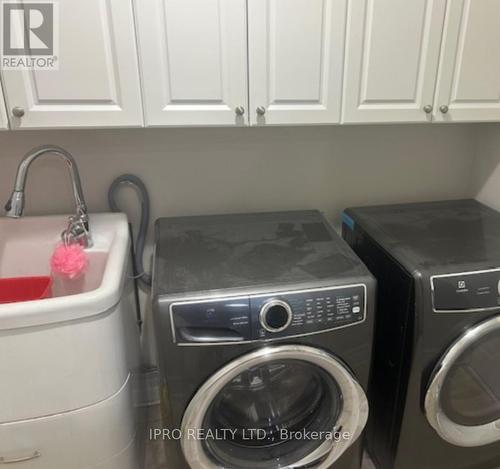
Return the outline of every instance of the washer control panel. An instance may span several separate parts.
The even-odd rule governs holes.
[[[255,297],[250,298],[252,315],[255,319],[258,310],[259,321],[254,321],[254,339],[267,339],[275,337],[284,337],[312,333],[344,326],[363,321],[365,317],[365,286],[356,286],[322,290],[313,290],[302,292],[296,292]]]
[[[498,308],[500,307],[500,269],[494,269],[492,270],[444,275],[440,275],[431,277],[431,282],[433,298],[433,304],[435,312],[456,311],[465,311]]]
[[[343,327],[364,321],[366,312],[365,303],[366,287],[362,285],[347,286],[279,293],[193,302],[173,303],[170,307],[173,341],[181,344],[200,343],[232,343],[298,336]]]

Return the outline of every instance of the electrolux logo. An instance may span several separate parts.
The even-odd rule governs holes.
[[[22,3],[18,0],[1,0],[1,23],[2,27],[1,42],[1,68],[17,70],[21,69],[54,70],[58,68],[59,16],[58,3],[53,1],[33,0],[28,3]]]

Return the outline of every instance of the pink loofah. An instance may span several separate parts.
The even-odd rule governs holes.
[[[85,273],[88,267],[89,260],[87,254],[81,245],[77,244],[66,245],[61,242],[56,248],[51,259],[51,267],[54,274],[66,277],[70,279],[76,279]]]

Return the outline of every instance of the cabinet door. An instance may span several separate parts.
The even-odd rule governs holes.
[[[146,122],[147,126],[182,125],[243,125],[247,123],[247,43],[246,0],[136,0],[139,36],[139,52],[143,80]]]
[[[64,0],[57,3],[59,10],[59,41],[58,70],[39,70],[3,71],[5,89],[12,128],[81,127],[117,127],[142,126],[142,112],[132,0]],[[24,109],[23,117],[13,117],[12,110],[15,106]]]
[[[456,121],[500,121],[500,2],[496,0],[449,0],[447,11],[435,105],[435,118],[437,122]]]
[[[250,119],[252,124],[305,124],[338,123],[340,119],[341,89],[344,53],[346,0],[249,0],[249,65],[250,87]]]
[[[8,128],[8,122],[6,110],[5,106],[5,102],[2,90],[1,82],[0,84],[0,130],[3,130]]]
[[[423,122],[432,120],[432,110],[446,0],[351,0],[349,5],[343,116],[343,122]]]

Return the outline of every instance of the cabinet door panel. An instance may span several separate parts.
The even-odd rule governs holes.
[[[250,117],[252,124],[298,124],[339,123],[340,117],[341,89],[344,49],[346,0],[249,0],[249,33]],[[260,106],[266,111],[263,116],[256,111]]]
[[[246,124],[248,94],[247,88],[246,0],[136,0],[140,47],[140,59],[142,71],[147,126],[176,125],[239,125]],[[241,115],[235,112],[240,105],[246,112]]]
[[[26,114],[21,118],[10,117],[13,128],[136,126],[142,126],[142,111],[132,0],[65,0],[58,3],[60,16],[58,70],[44,70],[4,71],[5,89],[10,107],[22,107]]]
[[[442,53],[435,104],[435,119],[440,122],[453,121],[500,121],[500,2],[496,0],[449,0],[446,18]],[[449,107],[448,113],[441,113],[440,108],[444,105]]]
[[[347,45],[343,116],[343,122],[425,122],[431,119],[431,114],[427,114],[423,108],[427,105],[432,105],[439,57],[439,52],[445,8],[445,0],[413,0],[409,2],[398,0],[351,0],[348,15]]]
[[[8,128],[8,120],[6,110],[4,97],[1,84],[0,82],[0,130],[4,130]]]

